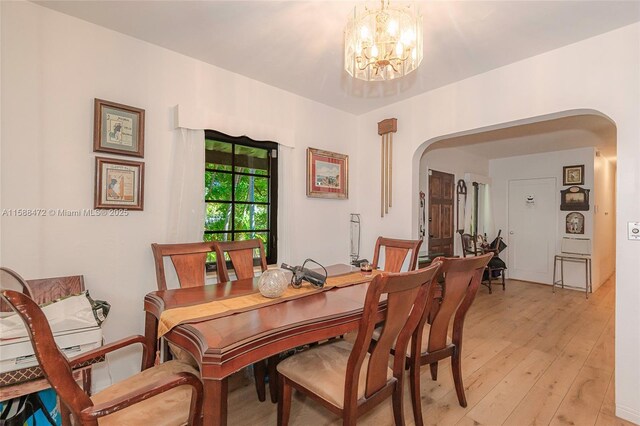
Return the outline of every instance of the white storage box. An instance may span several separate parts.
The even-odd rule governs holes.
[[[95,319],[91,304],[84,292],[45,306],[42,308],[52,329],[57,346],[70,358],[102,346],[102,330]],[[38,365],[26,328],[20,317],[14,313],[0,319],[0,383],[13,371],[30,368]]]

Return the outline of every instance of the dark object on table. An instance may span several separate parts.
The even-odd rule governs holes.
[[[281,268],[291,271],[293,274],[291,282],[292,287],[299,288],[302,286],[302,281],[306,281],[316,288],[323,288],[325,282],[328,274],[326,268],[318,262],[308,258],[304,261],[302,266],[295,266],[293,267],[285,263],[281,263]],[[324,274],[305,268],[306,262],[311,262],[321,267],[324,272]]]

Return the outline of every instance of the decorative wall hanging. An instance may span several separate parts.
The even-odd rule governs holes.
[[[566,234],[584,234],[584,219],[585,221],[584,215],[578,212],[571,212],[566,217]]]
[[[307,197],[323,198],[348,199],[348,156],[343,154],[334,153],[313,148],[307,148]]]
[[[459,179],[456,186],[456,194],[457,198],[456,209],[456,219],[457,231],[461,236],[464,232],[465,219],[463,216],[461,221],[460,209],[460,205],[462,202],[462,212],[465,213],[464,209],[466,205],[467,193],[467,187],[466,183],[463,179]]]
[[[116,209],[143,210],[144,188],[144,162],[130,161],[100,157],[96,157],[95,172],[95,192],[94,207],[97,209]]]
[[[584,185],[584,165],[575,165],[573,166],[567,166],[563,167],[563,186],[574,185]]]
[[[144,157],[144,134],[145,112],[143,109],[128,106],[95,98],[94,107],[94,152],[102,152],[139,157]]]
[[[577,210],[580,211],[589,211],[589,189],[581,188],[577,186],[572,186],[564,190],[561,191],[561,203],[560,210],[565,211]]]
[[[393,133],[397,132],[397,118],[389,118],[378,123],[378,134],[381,135],[381,217],[388,213],[388,209],[392,206],[392,159]]]

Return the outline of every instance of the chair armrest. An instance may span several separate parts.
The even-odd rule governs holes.
[[[116,341],[87,352],[68,360],[71,368],[75,368],[92,359],[106,355],[106,354],[133,344],[139,343],[142,345],[143,353],[143,365],[146,365],[147,357],[151,355],[147,353],[144,336],[138,335],[134,335]]]
[[[197,401],[202,401],[203,389],[202,383],[198,377],[191,373],[185,372],[181,372],[169,376],[134,391],[127,393],[107,402],[88,407],[81,411],[80,416],[83,422],[90,422],[123,409],[177,387],[187,385],[193,388],[196,397],[191,399],[197,403],[192,405],[192,408],[199,409]]]

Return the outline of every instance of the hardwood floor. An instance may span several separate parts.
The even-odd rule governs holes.
[[[429,425],[614,425],[632,425],[614,416],[614,316],[615,284],[612,278],[586,300],[582,292],[561,289],[554,294],[549,286],[508,280],[506,293],[496,286],[491,296],[483,286],[467,317],[465,328],[463,352],[463,371],[468,407],[463,409],[458,404],[451,376],[449,361],[441,362],[438,382],[431,380],[428,368],[422,368],[422,399],[424,422]],[[276,404],[257,402],[253,387],[247,382],[229,395],[229,425],[253,425],[276,424]],[[299,394],[294,394],[290,425],[328,425],[341,424],[340,420],[311,400]],[[393,425],[391,402],[386,403],[359,419],[359,425]],[[414,424],[407,388],[405,394],[405,416],[408,424]]]

